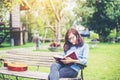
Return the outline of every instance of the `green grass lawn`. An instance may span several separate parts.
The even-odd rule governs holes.
[[[96,48],[92,48],[91,45],[92,44],[88,44],[90,45],[90,51],[89,55],[88,62],[87,66],[84,71],[84,76],[85,80],[120,80],[120,43],[113,44],[109,43],[98,43]],[[45,68],[41,68],[41,71],[45,72],[49,72],[49,71],[48,67],[47,69]],[[42,51],[50,51],[48,50],[39,50]],[[28,80],[30,79],[25,79]]]
[[[85,80],[120,80],[120,44],[111,44],[103,43],[105,44],[100,43],[102,44],[98,44],[96,48],[90,48],[90,52],[88,62],[88,67],[85,69],[84,74]]]
[[[10,46],[10,44],[8,43],[4,43],[0,45],[0,50],[6,50],[18,48],[25,48],[35,46],[35,43],[27,43],[23,45],[19,46]]]

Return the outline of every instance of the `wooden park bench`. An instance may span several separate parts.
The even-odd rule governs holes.
[[[7,60],[11,62],[22,62],[27,64],[28,65],[28,70],[26,71],[19,72],[15,71],[11,71],[9,70],[5,67],[0,67],[0,74],[2,78],[2,80],[9,80],[11,79],[6,79],[6,75],[11,76],[15,76],[15,80],[19,80],[19,78],[29,78],[35,80],[47,80],[48,76],[48,73],[47,73],[40,71],[39,72],[39,68],[44,67],[48,67],[49,69],[50,65],[54,62],[54,58],[53,60],[52,55],[57,54],[55,53],[60,54],[56,52],[47,53],[47,52],[42,53],[38,52],[40,53],[36,52],[35,54],[35,52],[31,54],[32,53],[28,54],[30,53],[21,53],[11,52],[13,53],[7,52],[9,53],[5,53],[4,61],[5,60]],[[81,70],[80,76],[76,78],[63,78],[59,80],[83,80],[83,73],[84,65],[83,68]],[[31,66],[35,66],[33,67],[37,69],[35,70],[31,70],[29,69]]]

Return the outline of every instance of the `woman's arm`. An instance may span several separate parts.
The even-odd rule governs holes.
[[[86,43],[83,47],[83,49],[82,47],[78,53],[78,60],[73,59],[69,57],[65,58],[65,60],[61,60],[61,62],[65,63],[63,64],[76,63],[83,64],[83,65],[87,63],[87,60],[89,52],[89,47]]]
[[[79,58],[79,59],[80,64],[84,64],[82,65],[87,64],[87,61],[89,52],[89,48],[88,44],[85,44],[82,50],[82,56],[78,56]]]

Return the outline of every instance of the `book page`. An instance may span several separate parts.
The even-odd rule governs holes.
[[[58,61],[63,59],[64,57],[60,55],[52,55],[54,56],[52,57]]]

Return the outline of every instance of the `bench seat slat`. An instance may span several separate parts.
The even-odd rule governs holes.
[[[7,68],[0,68],[0,73],[3,74],[14,76],[26,78],[37,79],[41,79],[39,80],[43,79],[41,80],[47,80],[48,76],[48,74],[46,73],[35,71],[24,71],[20,72],[12,71],[7,70]],[[60,78],[60,80],[77,80],[79,78]]]
[[[0,73],[3,74],[14,76],[22,77],[27,78],[40,79],[47,79],[48,74],[46,73],[34,71],[21,71],[23,72],[11,71],[7,70],[7,68],[0,68]]]

